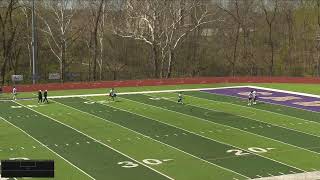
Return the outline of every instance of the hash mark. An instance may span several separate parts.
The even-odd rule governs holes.
[[[165,159],[161,161],[164,161],[162,162],[172,161],[174,159]]]

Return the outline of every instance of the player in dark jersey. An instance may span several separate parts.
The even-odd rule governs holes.
[[[45,102],[49,103],[47,98],[48,94],[48,91],[46,89],[44,93],[43,92],[44,97],[43,102]]]
[[[249,106],[252,105],[253,97],[253,91],[251,91],[248,96],[248,104]]]
[[[40,89],[38,92],[38,104],[41,103],[42,103],[43,99],[42,92]]]
[[[179,92],[178,97],[178,103],[184,104],[183,101],[183,97],[181,92]]]

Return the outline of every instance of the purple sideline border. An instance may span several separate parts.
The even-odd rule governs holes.
[[[298,102],[307,102],[320,101],[320,98],[301,95],[297,95],[293,93],[287,93],[274,91],[261,89],[257,88],[244,87],[241,87],[237,88],[230,88],[220,89],[206,90],[202,90],[202,92],[205,92],[215,94],[230,96],[238,97],[242,98],[246,98],[249,96],[245,95],[241,95],[237,93],[244,92],[249,92],[253,90],[256,90],[258,95],[258,101],[263,102],[281,105],[297,108],[311,111],[320,112],[320,106],[306,106],[295,104],[293,103]],[[269,99],[263,99],[260,97],[283,97],[286,96],[292,96],[302,98],[298,100],[281,101],[277,101]],[[262,95],[258,93],[260,92],[265,92],[272,93],[272,95]]]

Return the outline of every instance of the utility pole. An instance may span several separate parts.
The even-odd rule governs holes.
[[[32,0],[32,63],[33,67],[32,74],[32,80],[34,85],[36,82],[36,64],[35,66],[36,60],[36,42],[35,38],[36,40],[35,33],[35,0]]]

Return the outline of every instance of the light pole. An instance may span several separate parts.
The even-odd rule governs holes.
[[[35,29],[35,0],[32,0],[32,69],[33,67],[32,72],[32,80],[34,85],[36,82],[36,69],[35,65],[36,59],[36,50]]]

